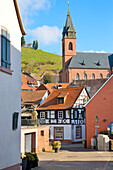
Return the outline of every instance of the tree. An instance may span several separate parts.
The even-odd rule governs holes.
[[[35,41],[33,41],[33,46],[32,46],[34,50],[35,48]]]
[[[43,76],[43,83],[45,84],[53,82],[51,80],[51,75],[47,73]]]
[[[38,49],[38,41],[36,40],[37,41],[33,41],[33,49],[36,49],[34,50]]]
[[[25,45],[25,40],[23,35],[21,38],[21,47]]]
[[[35,46],[35,50],[38,49],[38,41],[36,39]]]

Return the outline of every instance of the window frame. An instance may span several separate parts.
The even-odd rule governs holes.
[[[82,126],[76,126],[76,139],[81,139],[82,137]],[[80,129],[80,135],[78,137],[77,134],[77,129]]]
[[[103,74],[101,72],[99,75],[99,79],[103,79]]]
[[[69,42],[69,50],[72,51],[73,51],[73,43],[71,42]]]
[[[41,130],[40,132],[40,136],[44,137],[44,130]]]
[[[79,80],[79,73],[76,73],[76,80]]]
[[[95,79],[95,75],[96,74],[92,73],[91,78],[93,81]]]
[[[64,104],[64,97],[60,98],[58,98],[58,100],[58,104]],[[63,101],[61,102],[59,102],[59,101]]]
[[[8,31],[8,29],[6,29],[5,27],[1,26],[1,35],[0,36],[1,36],[1,66],[0,66],[0,71],[2,71],[6,73],[12,75],[12,70],[11,70],[11,41],[10,41],[10,38],[9,38],[9,40],[6,37],[3,36],[3,33],[2,30],[5,30],[7,34],[9,34],[9,37],[10,37],[10,32]],[[3,58],[2,58],[3,57],[2,54],[3,54],[3,46],[2,45],[3,44],[3,38],[5,38],[6,39],[6,43],[9,42],[9,55],[10,55],[10,57],[9,57],[9,62],[10,62],[10,69],[7,68],[3,66],[2,65],[3,64]],[[9,64],[7,60],[6,64]],[[7,53],[7,49],[6,49],[6,53]],[[7,48],[7,47],[6,47]],[[7,54],[8,55],[8,54]],[[5,63],[5,62],[4,63]]]
[[[40,118],[41,119],[45,119],[45,112],[40,112]],[[44,116],[41,115],[42,114],[44,114]]]
[[[63,111],[58,111],[58,120],[59,119],[63,119]],[[62,115],[62,117],[59,116],[61,113]]]
[[[64,127],[54,127],[54,140],[64,140]],[[60,129],[58,128],[62,129],[62,138],[56,138],[56,129]]]

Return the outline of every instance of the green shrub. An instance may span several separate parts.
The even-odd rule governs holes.
[[[26,157],[27,160],[32,161],[36,161],[34,160],[38,161],[39,161],[39,160],[36,153],[32,153],[29,152],[25,153]]]
[[[108,132],[106,131],[100,131],[99,134],[109,135],[108,134]]]

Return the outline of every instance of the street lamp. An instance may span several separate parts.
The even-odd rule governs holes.
[[[96,119],[96,124],[95,128],[96,126],[96,130],[95,133],[97,137],[98,135],[98,127],[99,129],[98,123],[99,119],[97,115],[95,121]]]
[[[108,133],[108,137],[110,137],[110,125],[108,125],[107,129]]]

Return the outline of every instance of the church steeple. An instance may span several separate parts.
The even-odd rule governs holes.
[[[76,38],[76,33],[74,28],[72,22],[70,14],[69,7],[68,8],[68,12],[65,26],[63,29],[63,33],[61,34],[63,34],[63,38]]]
[[[76,56],[76,33],[74,28],[72,22],[69,9],[69,5],[68,7],[68,11],[65,27],[64,26],[63,31],[62,35],[63,33],[62,44],[62,66],[64,70],[70,61],[72,57],[72,56]]]

